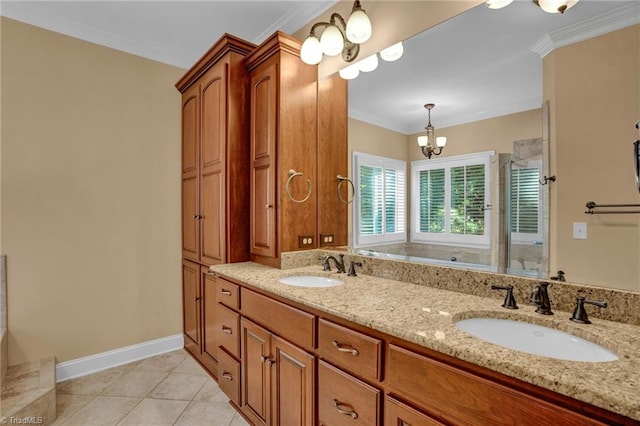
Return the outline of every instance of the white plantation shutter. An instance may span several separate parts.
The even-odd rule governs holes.
[[[358,246],[388,242],[406,241],[406,213],[405,209],[406,201],[406,163],[402,161],[360,153],[354,152],[353,159],[353,171],[354,183],[357,190],[357,195],[354,201],[354,219],[355,239],[354,244]]]
[[[411,163],[413,201],[411,214],[413,225],[411,229],[411,241],[489,247],[490,243],[490,215],[486,206],[490,204],[490,160],[493,152],[482,153],[416,161]]]
[[[535,165],[531,167],[512,168],[511,172],[511,191],[510,196],[511,206],[510,219],[511,223],[512,241],[521,243],[526,242],[531,242],[542,239],[540,207],[540,167]]]

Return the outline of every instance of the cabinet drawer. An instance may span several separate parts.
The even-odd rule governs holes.
[[[380,425],[380,411],[381,391],[322,361],[319,361],[318,372],[318,410],[320,424],[325,426],[358,425],[369,426]]]
[[[443,426],[444,424],[439,422],[399,401],[388,395],[385,399],[384,413],[385,411],[384,422],[384,426]]]
[[[381,365],[383,345],[381,340],[366,335],[322,319],[320,318],[318,328],[318,352],[321,357],[351,372],[368,379],[381,380]]]
[[[391,391],[417,404],[433,415],[455,424],[491,425],[506,424],[531,425],[549,424],[560,425],[597,425],[602,424],[592,419],[516,390],[514,390],[446,364],[393,345],[389,345],[388,364],[386,379]]]
[[[240,363],[228,354],[226,353],[224,349],[220,348],[218,355],[218,384],[220,388],[230,399],[236,406],[240,406]]]
[[[240,336],[239,332],[240,328],[240,318],[238,314],[225,306],[221,304],[217,304],[218,324],[216,332],[217,332],[219,346],[223,347],[231,354],[238,358],[240,355]]]
[[[242,288],[242,314],[255,322],[256,322],[268,329],[277,335],[286,336],[287,340],[310,351],[315,347],[315,316],[306,312],[279,302],[249,290]]]
[[[217,281],[216,302],[221,303],[233,309],[238,310],[240,306],[239,297],[239,286],[226,280],[226,279],[217,276]]]

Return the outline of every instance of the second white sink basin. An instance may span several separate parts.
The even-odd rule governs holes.
[[[340,280],[327,277],[320,276],[304,275],[298,276],[292,276],[281,278],[278,282],[289,285],[303,287],[311,287],[320,288],[338,286],[344,284],[344,282]]]
[[[501,346],[536,355],[565,360],[591,362],[599,362],[614,361],[618,359],[617,355],[597,344],[565,332],[550,328],[525,322],[492,318],[471,318],[455,322],[457,327],[475,336]]]

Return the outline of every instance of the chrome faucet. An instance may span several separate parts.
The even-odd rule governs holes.
[[[535,287],[531,299],[531,303],[536,305],[539,307],[534,311],[540,314],[547,315],[554,315],[551,309],[551,305],[548,293],[548,282],[542,282],[537,286]]]
[[[339,255],[340,260],[336,259],[333,255],[329,255],[325,256],[322,260],[323,271],[331,271],[330,262],[330,260],[333,260],[338,273],[345,273],[344,257],[343,253]]]

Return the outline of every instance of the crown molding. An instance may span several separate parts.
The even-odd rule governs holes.
[[[257,44],[260,44],[275,32],[280,31],[289,34],[295,34],[301,27],[300,23],[303,22],[303,26],[310,22],[335,4],[339,0],[326,0],[309,6],[303,9],[291,9],[290,11],[268,27],[258,36],[252,41]]]
[[[572,44],[615,31],[640,23],[640,2],[633,2],[635,3],[620,7],[599,15],[567,26],[551,32],[530,47],[530,50],[534,52],[543,58],[557,48]]]

